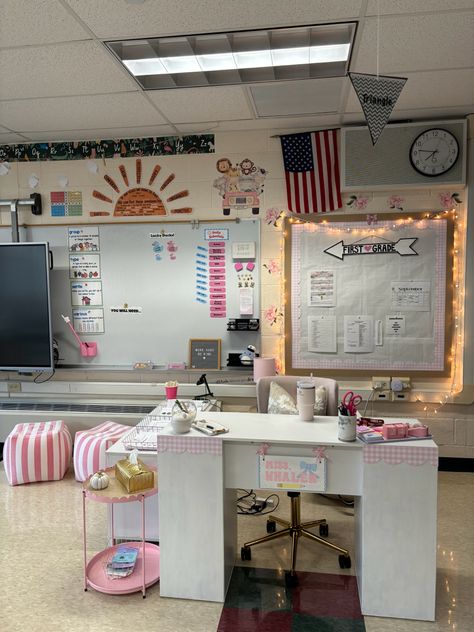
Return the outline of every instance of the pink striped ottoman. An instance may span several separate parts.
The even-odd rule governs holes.
[[[74,447],[74,465],[75,477],[77,481],[84,481],[91,475],[101,469],[106,468],[106,450],[120,439],[126,432],[130,430],[130,426],[123,425],[108,421],[94,428],[83,431],[78,431],[75,436]]]
[[[63,421],[50,421],[35,423],[24,423],[16,425],[5,441],[4,454],[5,470],[9,484],[13,486],[33,482],[59,480],[63,478],[68,468],[71,459],[72,449],[72,442],[70,432]]]

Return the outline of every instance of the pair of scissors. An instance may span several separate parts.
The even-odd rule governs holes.
[[[356,414],[358,404],[362,401],[362,397],[359,395],[355,395],[353,391],[347,391],[344,395],[341,401],[342,407],[346,409],[348,413],[352,416]]]

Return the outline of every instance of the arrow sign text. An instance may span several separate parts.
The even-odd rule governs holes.
[[[402,238],[395,242],[387,242],[389,241],[363,244],[364,243],[345,244],[342,240],[324,250],[324,252],[343,261],[344,256],[355,255],[382,254],[398,254],[401,256],[419,255],[412,247],[417,240],[416,236],[415,238]]]

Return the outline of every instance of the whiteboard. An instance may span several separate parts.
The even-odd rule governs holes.
[[[260,315],[259,286],[260,225],[257,219],[224,222],[174,223],[99,225],[98,248],[90,255],[97,258],[90,270],[99,273],[86,280],[95,285],[91,304],[78,308],[72,305],[71,286],[79,279],[71,277],[70,257],[79,253],[68,250],[68,226],[38,226],[22,228],[21,241],[48,241],[53,254],[54,268],[51,272],[52,320],[53,334],[59,343],[60,365],[131,366],[137,362],[151,362],[154,366],[167,368],[170,363],[188,363],[190,338],[220,338],[222,342],[222,362],[224,366],[229,352],[241,352],[250,344],[259,347],[259,332],[227,332],[227,321],[240,315],[240,283],[253,287],[253,318]],[[224,235],[221,271],[225,268],[220,297],[225,293],[224,307],[219,307],[218,317],[211,317],[210,275],[205,279],[197,279],[197,268],[210,268],[209,245],[215,234]],[[97,342],[97,357],[81,357],[77,343],[60,314],[72,317],[72,310],[81,308],[102,311],[103,319],[97,332],[92,328],[79,334],[83,341]],[[244,260],[242,270],[236,271],[232,256],[233,242],[253,242],[256,247],[256,266],[248,272]],[[0,229],[0,241],[11,241],[10,228]],[[81,225],[82,230],[93,227]],[[103,322],[103,334],[99,332]]]
[[[332,373],[362,371],[372,374],[383,371],[402,375],[416,371],[432,375],[443,375],[447,369],[447,354],[451,332],[451,303],[446,291],[452,284],[447,272],[452,268],[448,244],[452,244],[452,226],[449,219],[426,219],[421,216],[410,222],[384,215],[374,226],[360,220],[360,216],[351,220],[294,224],[290,226],[286,252],[287,278],[291,278],[291,297],[290,318],[286,319],[287,336],[291,341],[286,357],[287,372],[308,372],[314,369]]]

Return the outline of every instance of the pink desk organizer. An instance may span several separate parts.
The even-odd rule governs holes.
[[[79,346],[80,346],[80,350],[81,356],[86,357],[95,357],[97,354],[97,343],[95,342],[88,342],[90,343],[81,342]]]

